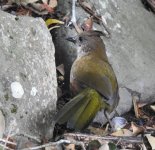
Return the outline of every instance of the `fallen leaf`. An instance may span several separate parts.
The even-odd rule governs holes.
[[[137,102],[138,109],[139,108],[141,108],[148,104],[149,103],[143,102]]]
[[[39,0],[15,0],[13,1],[17,1],[29,3],[34,3],[38,1]]]
[[[44,9],[48,11],[50,13],[54,12],[54,9],[52,7],[45,3],[41,4],[42,9]]]
[[[82,28],[85,30],[83,31],[88,31],[92,30],[93,24],[93,17],[88,18],[87,21],[86,19],[82,25]]]
[[[121,130],[114,132],[110,135],[114,136],[132,136],[134,134],[129,130],[125,129],[121,129]]]
[[[155,113],[155,105],[150,105],[150,107]]]
[[[48,0],[42,0],[43,2],[44,3],[48,5],[49,7],[54,8],[57,6],[57,0],[49,0],[49,3]]]
[[[151,130],[155,130],[155,129],[154,125],[153,127],[146,126],[146,129]]]
[[[64,146],[64,150],[75,150],[75,144],[69,144]]]
[[[133,131],[133,135],[136,136],[143,133],[145,129],[143,128],[145,127],[139,126],[135,123],[133,122],[131,122],[131,127]]]
[[[139,118],[139,109],[137,105],[137,103],[139,99],[139,97],[134,95],[133,97],[132,95],[132,99],[135,113],[136,118]]]
[[[18,3],[17,4],[25,2],[23,3],[34,3],[38,1],[39,0],[10,0],[7,2],[12,3],[10,2],[14,3]]]
[[[58,3],[57,4],[57,0],[50,0],[49,5],[50,7],[55,8],[56,7]]]
[[[148,140],[152,148],[152,150],[155,150],[155,137],[154,137],[150,135],[146,135],[146,137]]]
[[[55,68],[64,76],[65,75],[64,66],[63,64],[60,65]]]
[[[90,132],[96,135],[105,136],[109,133],[104,129],[102,128],[97,128],[90,126],[89,125],[88,130],[90,130]]]
[[[82,2],[82,5],[86,8],[90,10],[94,9],[93,8],[91,4],[87,2],[83,1],[85,2]]]
[[[19,7],[16,12],[16,15],[19,16],[23,15],[26,16],[32,16],[32,11],[28,9],[22,8],[24,7]]]

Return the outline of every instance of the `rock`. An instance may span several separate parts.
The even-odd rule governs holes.
[[[131,95],[124,87],[130,89],[130,91],[139,93],[141,97],[140,96],[140,100],[148,103],[155,102],[155,82],[154,78],[155,74],[155,61],[154,59],[155,53],[154,49],[155,45],[155,33],[154,35],[155,27],[155,21],[153,13],[147,11],[141,2],[136,0],[128,1],[127,0],[123,1],[118,0],[116,1],[112,0],[108,1],[104,1],[98,0],[95,5],[101,13],[106,20],[107,24],[111,31],[112,36],[110,40],[104,38],[105,43],[109,60],[116,74],[118,81],[120,89],[120,101],[117,110],[119,114],[122,114],[129,111],[132,106],[132,99]],[[97,121],[105,122],[103,117],[100,116]]]
[[[1,111],[0,109],[0,139],[4,138],[3,137],[3,136],[5,129],[5,119],[2,112]]]
[[[13,133],[24,133],[33,136],[40,137],[52,138],[54,123],[53,119],[56,108],[57,94],[57,88],[56,73],[55,60],[54,55],[55,51],[51,36],[44,22],[41,18],[21,17],[17,17],[4,12],[0,11],[0,50],[0,91],[0,108],[4,113],[6,121],[6,135],[10,130],[12,134]]]
[[[144,7],[141,1],[134,0],[128,1],[129,0],[122,1],[118,0],[116,1],[112,0],[108,1],[102,1],[100,0],[94,5],[98,8],[105,18],[107,22],[107,26],[111,29],[112,37],[110,40],[104,40],[106,45],[108,55],[117,77],[118,81],[120,87],[126,87],[141,94],[141,100],[146,100],[150,97],[155,96],[155,82],[154,78],[155,74],[155,61],[154,59],[155,53],[154,49],[155,45],[155,33],[154,35],[155,27],[155,21],[153,13],[147,11]],[[152,101],[155,101],[153,98]]]

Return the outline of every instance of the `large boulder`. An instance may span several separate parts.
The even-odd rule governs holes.
[[[117,111],[121,114],[129,111],[132,105],[132,99],[131,95],[136,93],[140,96],[140,100],[148,103],[155,102],[155,82],[154,78],[155,74],[155,58],[154,60],[155,54],[155,17],[153,13],[147,11],[144,7],[140,0],[130,0],[132,1],[124,0],[125,1],[117,0],[118,1],[112,0],[107,0],[103,1],[99,0],[97,4],[95,1],[95,5],[101,13],[107,22],[107,26],[110,28],[112,36],[110,40],[104,39],[106,46],[108,56],[109,60],[113,67],[117,77],[120,89],[120,102]],[[100,117],[96,120],[99,120],[104,117]]]
[[[55,50],[51,36],[44,22],[41,18],[23,17],[17,17],[4,12],[0,11],[0,71],[0,108],[5,116],[6,126],[6,135],[8,132],[15,133],[23,133],[27,134],[31,136],[51,138],[53,133],[54,123],[53,119],[56,108],[57,94],[56,68],[55,65],[55,56],[54,58]]]

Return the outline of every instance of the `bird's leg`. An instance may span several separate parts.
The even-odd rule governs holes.
[[[77,0],[72,0],[72,16],[70,22],[68,24],[69,27],[72,23],[73,25],[74,26],[76,31],[78,32],[76,33],[81,33],[82,31],[77,24],[76,15],[76,13],[75,4]]]
[[[114,131],[114,129],[112,123],[106,110],[104,110],[104,114],[110,125],[113,131]]]
[[[115,111],[115,115],[113,116],[120,116],[118,112],[117,111],[116,109]]]

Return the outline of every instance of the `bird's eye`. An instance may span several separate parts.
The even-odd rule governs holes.
[[[82,42],[83,40],[83,38],[81,37],[79,37],[79,41]]]

